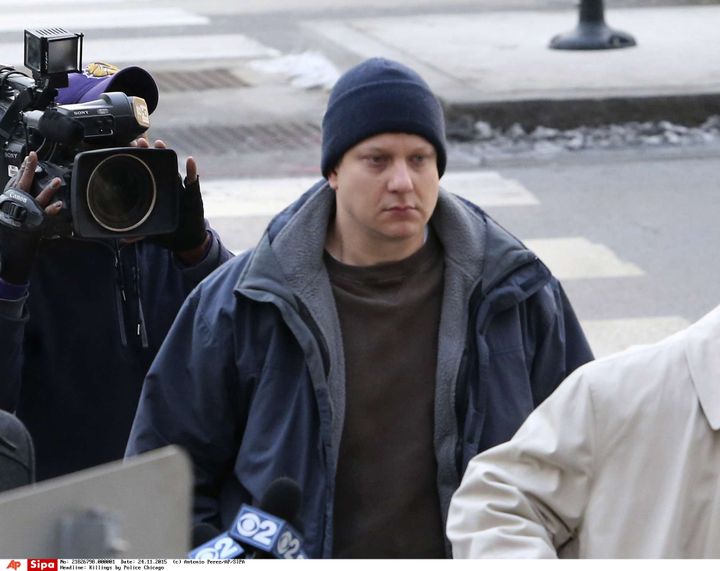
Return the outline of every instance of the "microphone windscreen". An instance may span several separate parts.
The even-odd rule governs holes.
[[[195,548],[208,542],[217,536],[221,533],[219,529],[208,523],[202,522],[193,526],[192,533],[192,548]]]
[[[290,478],[282,477],[275,480],[270,484],[262,498],[259,507],[261,510],[292,523],[299,511],[302,497],[302,492],[297,482]]]
[[[49,109],[43,114],[38,123],[38,131],[44,138],[54,142],[72,146],[79,144],[82,140],[84,136],[84,129],[82,124],[78,121],[61,113],[54,109]]]

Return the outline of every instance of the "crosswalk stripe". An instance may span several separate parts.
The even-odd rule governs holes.
[[[581,325],[595,354],[596,358],[608,355],[634,346],[654,343],[689,326],[691,321],[678,316],[662,316],[660,317],[649,317],[614,319],[582,320]]]
[[[78,5],[85,4],[93,4],[93,8],[97,8],[101,5],[104,6],[110,4],[119,4],[126,6],[133,4],[139,4],[143,3],[148,4],[153,0],[2,0],[0,4],[7,15],[8,8],[26,8],[29,6],[38,6],[50,8],[56,11],[65,6],[69,9]]]
[[[203,181],[203,197],[209,217],[269,216],[278,212],[296,199],[319,179],[305,176],[295,178],[233,179]],[[484,207],[495,207],[539,204],[537,198],[516,181],[502,177],[499,173],[488,171],[481,172],[449,173],[442,179],[442,183],[447,189]]]
[[[295,200],[306,190],[320,179],[303,176],[293,178],[245,179],[232,179],[203,181],[202,187],[203,199],[206,214],[209,218],[218,217],[271,216],[283,209]]]
[[[148,62],[214,60],[226,58],[258,58],[275,56],[280,52],[244,35],[235,34],[223,35],[194,35],[179,37],[156,37],[101,39],[89,41],[86,36],[83,48],[83,62],[104,61],[117,65],[126,64],[141,65]],[[0,62],[7,62],[16,66],[22,64],[23,52],[23,43],[0,43]]]
[[[210,23],[210,18],[179,8],[148,8],[118,8],[85,10],[34,10],[30,16],[27,12],[9,13],[4,13],[0,21],[0,32],[21,31],[25,29],[52,27],[62,27],[72,31],[83,31],[98,29],[137,28],[188,25],[206,25]]]
[[[524,206],[540,204],[538,199],[526,188],[517,181],[503,176],[495,171],[466,171],[448,173],[441,179],[441,185],[449,191],[459,195],[482,207]]]
[[[635,277],[644,275],[643,271],[637,266],[630,262],[623,261],[609,248],[602,244],[594,243],[583,237],[565,237],[560,238],[524,240],[525,245],[539,256],[558,279],[565,280],[599,278]]]

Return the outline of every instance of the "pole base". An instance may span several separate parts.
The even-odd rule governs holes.
[[[574,30],[556,36],[550,41],[549,48],[554,49],[577,50],[590,50],[615,49],[636,46],[636,41],[630,34],[610,28],[604,22],[596,23],[580,22]]]

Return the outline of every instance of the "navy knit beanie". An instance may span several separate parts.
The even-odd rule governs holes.
[[[336,83],[331,93],[322,125],[322,150],[321,167],[323,176],[327,177],[340,161],[345,152],[358,143],[372,136],[384,133],[407,133],[421,136],[434,146],[437,154],[437,164],[439,175],[443,175],[446,166],[445,125],[441,105],[424,80],[414,71],[399,63],[381,58],[372,58],[348,70]]]

